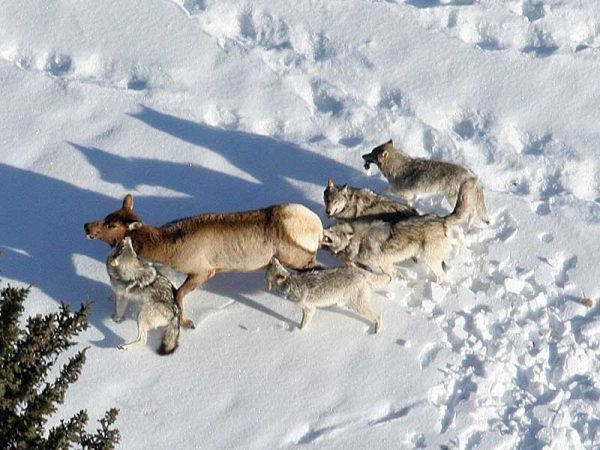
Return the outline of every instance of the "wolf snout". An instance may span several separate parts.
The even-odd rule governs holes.
[[[332,239],[329,236],[325,235],[324,235],[321,241],[321,245],[324,246],[331,246],[333,242],[332,243]]]
[[[85,223],[84,226],[84,230],[86,235],[86,239],[95,239],[96,237],[96,236],[91,230],[91,224],[89,223]]]
[[[364,167],[367,171],[369,169],[371,164],[377,162],[374,158],[371,153],[366,154],[362,155],[363,160],[365,161],[364,163]]]

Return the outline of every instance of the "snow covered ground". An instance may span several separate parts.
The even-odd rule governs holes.
[[[214,448],[373,448],[600,449],[600,312],[596,265],[600,251],[600,178],[598,170],[600,143],[600,3],[595,0],[411,0],[365,1],[317,0],[280,1],[150,0],[89,2],[0,0],[0,212],[0,269],[3,282],[33,286],[26,314],[55,311],[60,300],[76,306],[87,299],[96,301],[89,331],[81,336],[81,346],[91,346],[81,380],[70,389],[61,415],[86,407],[93,418],[112,406],[118,407],[123,449]],[[111,322],[110,288],[104,266],[107,246],[85,240],[82,225],[118,208],[125,193],[135,194],[137,212],[151,225],[198,213],[234,211],[291,201],[305,203],[327,223],[321,197],[327,179],[383,190],[385,182],[375,169],[363,171],[360,155],[390,138],[410,154],[465,163],[481,176],[493,222],[466,236],[467,247],[449,261],[448,281],[439,287],[421,265],[401,265],[398,279],[371,303],[384,317],[380,334],[368,334],[369,324],[341,308],[319,310],[307,331],[295,330],[301,314],[296,306],[266,292],[262,273],[218,275],[187,298],[186,309],[198,328],[182,333],[180,349],[171,357],[156,356],[158,333],[144,349],[125,353],[114,347],[136,335],[132,312],[121,325]],[[436,197],[418,202],[419,211],[445,213],[449,206]],[[585,296],[593,300],[590,308],[580,302]],[[323,263],[337,263],[322,253]]]

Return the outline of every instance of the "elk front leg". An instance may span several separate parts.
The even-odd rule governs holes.
[[[201,274],[190,274],[185,281],[179,288],[176,293],[176,302],[179,307],[181,316],[180,317],[180,325],[184,328],[195,328],[193,322],[186,317],[184,310],[184,297],[215,274],[215,269]]]

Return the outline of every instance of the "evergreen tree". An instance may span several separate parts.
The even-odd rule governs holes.
[[[75,354],[59,371],[55,380],[47,381],[50,372],[55,365],[59,356],[75,343],[72,339],[88,327],[88,317],[92,304],[83,305],[79,311],[73,313],[67,305],[62,304],[58,312],[44,316],[38,315],[28,318],[24,327],[20,323],[24,308],[23,304],[29,293],[29,289],[8,286],[0,291],[0,450],[67,450],[77,448],[88,450],[111,450],[120,440],[120,432],[113,427],[117,414],[117,409],[110,409],[100,421],[100,428],[92,435],[85,430],[89,417],[84,409],[68,420],[61,420],[60,424],[48,430],[46,426],[49,417],[56,412],[57,405],[63,403],[69,385],[77,381],[86,358],[86,348]]]

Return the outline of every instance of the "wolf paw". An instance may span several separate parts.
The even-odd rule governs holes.
[[[185,319],[181,321],[180,325],[182,328],[189,329],[195,329],[195,325],[192,321],[188,319]]]
[[[118,316],[115,314],[114,313],[111,317],[112,320],[117,323],[123,322],[124,318],[124,316]]]

